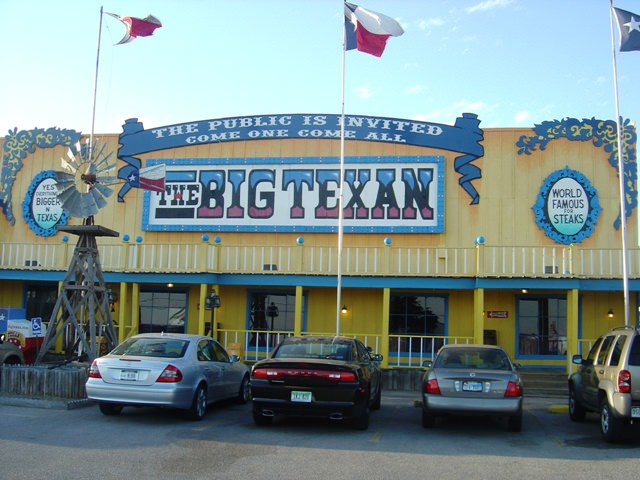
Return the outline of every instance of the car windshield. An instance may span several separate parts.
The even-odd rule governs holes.
[[[174,358],[183,357],[186,351],[188,345],[188,341],[184,340],[168,338],[130,338],[122,343],[111,352],[112,355],[124,355],[154,357],[165,357]]]
[[[491,349],[459,349],[458,348],[444,350],[439,354],[434,365],[437,368],[446,368],[461,369],[465,368],[509,370],[511,369],[510,363],[505,353],[499,350]]]
[[[340,343],[322,343],[314,342],[312,343],[294,343],[281,345],[274,353],[273,358],[321,358],[351,361],[352,353],[352,349],[350,344]]]

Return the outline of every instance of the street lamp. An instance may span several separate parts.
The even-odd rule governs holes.
[[[274,329],[274,318],[279,316],[279,310],[277,306],[276,306],[274,302],[271,302],[267,309],[267,316],[271,318],[271,331],[275,330]]]
[[[214,289],[212,289],[208,296],[205,299],[205,310],[211,310],[211,315],[209,334],[213,339],[214,333],[215,309],[221,307],[221,302],[220,298],[216,293]]]

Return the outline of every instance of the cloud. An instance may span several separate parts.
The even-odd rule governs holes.
[[[461,100],[449,105],[425,114],[418,114],[411,117],[413,120],[424,121],[428,121],[449,124],[453,124],[457,117],[461,116],[462,113],[474,113],[478,114],[489,111],[495,110],[498,106],[496,105],[488,105],[481,101],[470,102],[466,100]]]
[[[374,92],[372,88],[368,85],[363,85],[356,87],[356,95],[361,99],[367,99],[371,98],[374,94]]]
[[[474,13],[480,11],[485,11],[501,7],[505,7],[514,2],[511,0],[486,0],[466,9],[467,13]]]
[[[410,86],[405,88],[404,93],[410,95],[418,94],[426,90],[428,88],[424,85],[417,84],[417,85]]]
[[[433,27],[437,27],[441,26],[445,24],[444,20],[439,17],[435,17],[437,18],[430,18],[426,20],[420,20],[418,25],[419,29],[424,30]]]
[[[515,121],[517,125],[520,125],[524,123],[528,123],[528,122],[531,117],[530,113],[527,111],[521,111],[516,113],[515,117]]]

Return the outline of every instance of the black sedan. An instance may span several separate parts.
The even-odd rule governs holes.
[[[274,351],[271,358],[258,362],[252,367],[250,380],[254,420],[257,425],[268,425],[276,415],[308,416],[338,420],[349,419],[357,430],[366,430],[369,424],[370,410],[380,408],[382,383],[382,375],[378,363],[382,359],[382,355],[372,354],[370,349],[357,339],[339,336],[292,336],[285,339]]]

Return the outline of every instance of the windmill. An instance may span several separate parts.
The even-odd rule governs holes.
[[[84,219],[82,225],[57,227],[59,231],[78,235],[78,240],[68,270],[61,287],[42,346],[36,359],[36,363],[41,363],[44,356],[61,335],[66,335],[68,340],[65,350],[65,360],[82,359],[90,362],[99,355],[102,342],[108,352],[118,343],[109,306],[109,295],[102,272],[96,238],[100,236],[119,237],[118,232],[94,224],[94,215],[107,204],[107,199],[112,193],[110,186],[118,183],[117,177],[111,175],[116,163],[110,163],[111,153],[106,153],[104,144],[98,150],[98,144],[92,137],[83,144],[79,143],[70,148],[66,158],[61,159],[63,170],[55,172],[59,200],[70,215]]]

